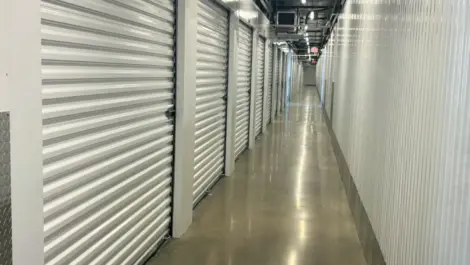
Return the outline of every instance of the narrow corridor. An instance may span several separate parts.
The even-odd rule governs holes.
[[[204,199],[195,211],[194,221],[187,233],[180,239],[170,241],[148,264],[153,265],[259,265],[263,264],[276,265],[316,264],[327,265],[366,265],[362,252],[329,139],[327,128],[324,121],[315,88],[308,87],[291,100],[291,106],[268,127],[268,132],[259,139],[252,151],[248,151],[237,161],[235,174],[231,177],[224,178],[217,184],[208,198]]]

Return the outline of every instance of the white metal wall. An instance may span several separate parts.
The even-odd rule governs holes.
[[[320,68],[315,65],[305,65],[303,69],[304,82],[305,86],[316,86],[317,84],[321,84],[318,82],[317,81],[317,69]]]
[[[255,92],[255,136],[257,136],[261,133],[262,129],[263,111],[263,102],[264,86],[264,82],[265,74],[264,76],[265,62],[265,40],[262,36],[258,36],[258,54],[257,77],[257,84]]]
[[[193,190],[194,204],[198,202],[207,190],[223,174],[225,144],[226,122],[226,114],[227,108],[226,104],[228,76],[227,74],[228,64],[228,33],[229,28],[228,17],[228,11],[212,0],[199,0],[198,5],[197,24],[197,49],[196,82],[196,118],[194,192]]]
[[[251,72],[252,70],[252,48],[253,36],[252,29],[247,25],[243,23],[239,23],[238,42],[238,47],[237,86],[236,117],[235,142],[235,154],[237,158],[242,152],[248,148],[248,143],[250,119]]]
[[[324,80],[325,76],[324,71],[324,66],[326,59],[327,56],[323,54],[322,55],[318,61],[316,67],[315,65],[316,79],[316,83],[315,85],[320,95],[320,100],[321,104],[324,104]],[[306,76],[306,83],[308,78]]]
[[[335,46],[334,44],[337,40],[336,35],[334,30],[331,35],[329,43],[326,46],[324,53],[325,62],[324,69],[322,69],[324,73],[324,103],[327,115],[332,120],[332,115],[333,99],[334,91],[333,93],[334,86],[333,69],[335,69],[335,60],[336,56],[335,51]]]
[[[267,99],[266,97],[267,103],[267,108],[265,112],[266,118],[264,119],[268,125],[271,121],[272,101],[272,97],[273,93],[272,91],[273,73],[273,45],[269,43],[268,48],[267,53],[266,53],[268,64],[266,67],[268,68],[267,84]]]
[[[3,73],[7,73],[8,66],[7,63],[8,53],[7,48],[9,44],[7,35],[7,31],[8,27],[7,20],[8,15],[7,2],[3,0],[0,4],[0,74],[0,111],[8,111],[8,101],[7,76]]]
[[[42,2],[41,16],[42,20],[42,65],[44,212],[44,240],[45,264],[134,264],[143,260],[169,233],[171,205],[173,144],[173,117],[164,115],[166,111],[173,108],[174,86],[174,37],[175,17],[173,1],[144,2],[140,1],[46,1]]]
[[[470,98],[468,76],[470,52],[468,48],[470,7],[468,1],[442,1],[438,0],[422,1],[382,0],[373,1],[349,0],[336,28],[337,38],[334,49],[332,79],[335,83],[333,109],[333,127],[348,164],[388,265],[470,265]]]

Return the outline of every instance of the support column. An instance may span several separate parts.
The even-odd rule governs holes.
[[[227,103],[226,137],[225,160],[225,175],[230,176],[233,172],[235,164],[235,140],[236,118],[237,81],[237,75],[238,53],[237,49],[238,47],[238,25],[239,21],[234,12],[230,12],[229,27],[229,39],[228,70],[228,80]]]
[[[248,144],[250,150],[254,147],[255,139],[255,103],[257,79],[258,59],[257,61],[258,51],[257,47],[258,39],[258,30],[254,29],[252,33],[252,63],[251,78],[250,101],[250,112],[249,135],[249,139]]]
[[[182,236],[187,230],[192,221],[193,205],[193,189],[194,157],[195,113],[196,85],[196,52],[197,30],[197,5],[198,1],[190,0],[178,0],[177,12],[176,47],[176,106],[175,129],[174,181],[173,201],[172,236],[177,238]]]
[[[42,131],[41,71],[41,27],[40,0],[6,0],[7,39],[7,73],[1,73],[7,76],[10,117],[10,128],[11,140],[10,144],[11,166],[12,242],[12,259],[14,265],[42,265],[44,260],[43,187]]]

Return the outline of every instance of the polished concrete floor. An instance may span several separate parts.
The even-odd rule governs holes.
[[[315,265],[365,265],[365,262],[332,150],[327,129],[318,104],[318,99],[313,87],[308,87],[293,97],[289,108],[269,126],[267,132],[257,141],[253,150],[245,152],[236,163],[236,170],[233,176],[224,178],[215,186],[210,196],[204,199],[195,211],[194,221],[188,232],[180,239],[170,241],[153,259],[149,261],[149,265]]]

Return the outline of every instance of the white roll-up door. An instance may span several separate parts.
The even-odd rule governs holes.
[[[274,106],[271,106],[274,108],[274,112],[275,114],[277,113],[278,105],[278,97],[279,99],[278,86],[280,81],[279,78],[279,63],[280,51],[278,48],[274,47],[276,50],[277,48],[277,55],[275,59],[274,57],[274,61],[273,68],[274,66],[273,72],[274,84],[273,88],[274,90],[272,96],[274,96]]]
[[[267,122],[265,123],[270,123],[271,121],[272,101],[272,90],[273,70],[273,53],[272,46],[271,43],[268,47],[267,54],[268,58],[268,65],[266,66],[268,69],[268,84],[266,90],[267,88],[267,109],[265,113],[266,117],[265,121]]]
[[[174,47],[175,11],[174,2],[169,0],[149,1],[125,0],[102,1],[44,0],[41,8],[42,24],[41,28],[42,40],[43,153],[44,239],[45,265],[74,264],[78,265],[101,264],[115,265],[138,264],[147,258],[168,236],[171,218],[174,119],[171,115],[174,102]]]
[[[279,109],[281,113],[284,109],[285,88],[286,86],[286,74],[287,70],[286,65],[286,55],[283,53],[282,53],[280,73],[281,82],[280,85],[280,99],[279,97],[280,102],[280,106]]]
[[[265,56],[265,40],[262,36],[258,36],[258,53],[257,58],[258,56],[257,82],[255,94],[255,136],[257,136],[261,133],[262,129],[263,111],[263,105],[264,83],[264,78]]]
[[[228,67],[228,32],[229,28],[228,15],[228,11],[212,0],[199,0],[198,4],[197,21],[197,49],[196,84],[196,124],[195,147],[195,168],[193,198],[194,205],[201,199],[204,194],[217,180],[223,174],[226,126],[226,102],[228,77],[227,73]]]
[[[243,23],[240,23],[238,39],[238,52],[237,87],[236,116],[235,145],[235,153],[237,158],[244,150],[248,148],[249,127],[250,119],[250,98],[252,62],[252,46],[253,36],[251,28]]]

